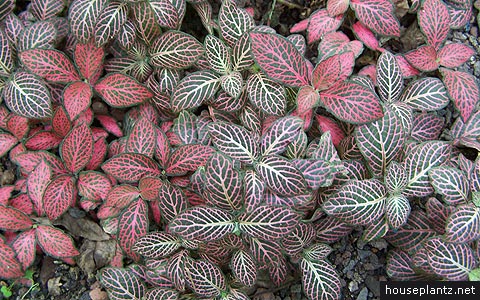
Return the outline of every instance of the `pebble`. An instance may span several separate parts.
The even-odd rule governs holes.
[[[377,297],[381,296],[380,295],[380,286],[379,282],[375,277],[371,276],[367,276],[366,280],[365,278],[365,283],[369,290]]]
[[[355,281],[350,281],[348,285],[348,288],[350,292],[354,292],[354,291],[358,290],[359,286],[358,288],[358,283]]]
[[[368,288],[366,287],[364,287],[360,292],[357,297],[356,300],[367,300],[368,296]]]

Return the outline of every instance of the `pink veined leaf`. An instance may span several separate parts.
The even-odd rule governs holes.
[[[15,136],[18,140],[23,140],[21,139],[25,138],[28,133],[30,128],[29,126],[29,122],[28,118],[27,118],[13,114],[9,116],[6,126],[7,126],[7,130]]]
[[[181,245],[179,238],[169,233],[165,232],[152,232],[138,239],[133,246],[133,250],[140,254],[142,256],[147,258],[156,259],[162,258],[168,256],[177,250]]]
[[[106,173],[110,175],[123,182],[135,182],[139,181],[142,177],[149,176],[158,176],[161,172],[156,162],[151,158],[142,154],[134,153],[121,153],[111,158],[104,163],[101,168]]]
[[[284,246],[285,252],[292,257],[301,254],[305,247],[313,242],[316,236],[316,232],[315,227],[312,223],[308,223],[298,222],[296,228],[295,226],[291,233],[287,235],[282,239],[282,243]]]
[[[384,212],[386,196],[386,190],[382,182],[376,179],[370,179],[366,180],[352,180],[345,184],[336,192],[329,197],[327,201],[323,203],[323,210],[329,215],[337,218],[349,224],[362,225],[367,225],[374,224],[383,216]]]
[[[427,201],[426,205],[426,209],[427,217],[432,226],[439,234],[445,234],[445,229],[447,222],[448,217],[455,211],[455,206],[448,206],[444,204],[439,200],[431,196]]]
[[[443,81],[450,97],[459,111],[463,121],[467,122],[474,110],[476,104],[480,98],[480,91],[473,75],[465,72],[449,70],[445,68],[441,68],[440,71],[443,77]]]
[[[406,134],[397,115],[392,110],[386,109],[384,116],[380,119],[357,127],[355,131],[355,136],[356,142],[365,159],[366,159],[372,172],[375,177],[380,177],[385,175],[386,169],[390,162],[396,159],[403,149],[406,137]]]
[[[14,10],[15,6],[15,0],[6,0],[0,4],[0,21],[2,21]]]
[[[343,18],[343,13],[335,16],[330,16],[327,9],[320,9],[310,14],[309,21],[307,31],[307,40],[308,44],[314,43],[322,39],[323,36],[329,33],[334,32],[339,28],[342,22]]]
[[[305,293],[310,299],[327,300],[332,300],[340,298],[340,289],[341,285],[339,276],[333,266],[324,260],[312,260],[302,259],[300,262],[300,267],[302,271],[302,282]]]
[[[353,25],[352,24],[352,29],[356,37],[367,47],[375,51],[380,50],[379,42],[372,31],[361,23],[362,22],[358,21]]]
[[[344,81],[346,82],[339,83],[320,93],[320,98],[327,110],[341,120],[355,124],[360,124],[370,122],[383,116],[383,111],[378,98],[374,92],[360,84],[354,82]]]
[[[66,234],[62,231],[51,226],[39,225],[36,229],[35,233],[38,244],[40,245],[45,253],[55,258],[70,258],[79,255],[78,251],[74,246],[72,238]]]
[[[392,278],[396,280],[417,280],[423,278],[417,274],[413,268],[413,264],[412,257],[405,251],[397,249],[390,250],[387,260],[387,274]]]
[[[333,182],[335,174],[337,169],[335,166],[331,166],[328,162],[321,159],[296,159],[292,161],[297,169],[299,169],[304,177],[308,187],[315,190],[322,187],[330,186]]]
[[[82,81],[76,81],[66,86],[63,93],[63,104],[67,112],[70,119],[74,120],[82,113],[89,108],[93,94],[92,90],[89,84]]]
[[[104,200],[112,187],[112,185],[110,181],[105,174],[99,172],[91,171],[85,171],[79,173],[77,184],[79,195],[88,199],[97,201]]]
[[[34,170],[34,169],[42,159],[45,159],[49,164],[52,169],[53,175],[55,176],[68,173],[63,164],[61,160],[55,155],[50,152],[44,151],[26,151],[21,153],[16,156],[14,160],[16,164],[17,164],[22,168],[28,173]]]
[[[107,5],[108,1],[106,0],[77,0],[72,3],[69,12],[69,19],[70,25],[72,32],[76,38],[80,43],[88,43],[94,34],[95,26],[97,20],[103,9]]]
[[[328,0],[327,3],[327,10],[329,15],[333,17],[336,16],[343,14],[347,11],[349,6],[350,2],[349,0]]]
[[[34,211],[33,205],[27,194],[20,194],[16,196],[11,198],[9,202],[9,205],[13,208],[17,209],[28,215],[32,215]]]
[[[425,45],[420,47],[405,54],[404,56],[409,63],[414,67],[421,71],[429,72],[438,69],[439,65],[437,58],[437,52],[434,47],[429,45]]]
[[[245,197],[244,195],[245,208],[247,212],[250,212],[260,205],[263,200],[266,187],[265,183],[263,182],[253,170],[247,170],[243,178],[244,182],[244,191]]]
[[[153,123],[146,118],[140,118],[135,124],[128,137],[125,151],[127,152],[143,154],[149,157],[153,157],[154,153],[156,137],[156,131]]]
[[[111,133],[117,137],[121,137],[124,135],[123,134],[122,130],[113,117],[106,115],[95,115],[95,117],[100,123],[105,130]]]
[[[331,87],[337,83],[345,80],[349,76],[350,76],[353,70],[355,57],[354,58],[354,53],[349,51],[341,54],[332,56],[318,63],[313,71],[312,78],[312,83],[315,89],[319,91],[325,90]]]
[[[416,141],[421,142],[429,140],[438,140],[445,126],[445,122],[444,118],[437,115],[433,113],[422,113],[415,116],[413,122],[413,126],[410,134],[411,138]]]
[[[159,207],[162,217],[166,222],[166,223],[170,223],[173,219],[183,211],[187,209],[188,205],[188,200],[181,188],[174,185],[168,184],[163,184],[159,189],[158,193],[159,203]]]
[[[30,150],[46,150],[56,148],[61,143],[63,139],[56,134],[52,132],[48,131],[40,131],[34,134],[25,141],[25,147]]]
[[[70,132],[65,138],[60,148],[60,153],[66,167],[70,172],[74,173],[78,173],[82,169],[83,169],[90,159],[92,155],[93,149],[93,138],[91,130],[87,124],[83,123],[73,128]]]
[[[303,121],[297,117],[287,116],[279,119],[274,122],[263,135],[260,142],[260,151],[264,157],[271,154],[280,154],[284,152],[286,148],[297,136],[302,129],[303,125]]]
[[[16,254],[10,245],[6,244],[2,237],[0,240],[0,257],[2,258],[0,261],[0,278],[9,279],[21,278],[25,274],[20,263],[16,258]]]
[[[8,133],[0,133],[0,157],[2,157],[10,151],[18,142],[17,138],[12,135]]]
[[[22,265],[22,269],[25,270],[29,268],[33,263],[35,259],[36,249],[35,229],[30,229],[30,230],[19,233],[12,243],[12,247],[16,253],[16,257]]]
[[[267,268],[268,273],[270,278],[272,282],[275,286],[280,286],[286,282],[286,279],[288,275],[289,269],[288,271],[287,263],[285,257],[281,257],[275,264],[268,265]]]
[[[168,139],[166,135],[161,129],[157,128],[156,129],[157,133],[156,134],[157,138],[155,142],[156,143],[155,150],[155,157],[162,168],[166,168],[170,154],[170,144]]]
[[[475,54],[475,52],[473,49],[466,45],[458,43],[454,43],[450,44],[446,44],[438,51],[437,58],[440,65],[449,68],[454,68],[458,67],[466,62],[471,56]]]
[[[427,40],[428,44],[436,50],[438,50],[443,42],[445,40],[450,29],[450,16],[447,7],[443,1],[439,0],[425,0],[421,8],[418,13],[418,20],[420,28],[424,34]]]
[[[185,276],[186,282],[192,289],[196,294],[202,298],[213,298],[219,295],[223,291],[227,289],[226,280],[224,275],[218,266],[206,260],[193,260],[185,262]]]
[[[297,87],[308,85],[309,81],[309,74],[306,60],[295,47],[291,42],[279,35],[260,32],[250,32],[250,38],[252,45],[252,52],[256,62],[268,77],[286,85]]]
[[[26,215],[22,212],[16,209],[4,206],[0,206],[0,229],[8,231],[18,231],[28,229],[33,226],[32,220]]]
[[[277,240],[289,234],[298,223],[298,218],[295,212],[289,208],[285,207],[277,207],[266,205],[262,205],[255,208],[250,212],[242,214],[238,218],[238,222],[240,230],[241,231],[249,236],[266,240]]]
[[[251,164],[255,160],[258,155],[258,143],[257,138],[244,128],[239,126],[223,122],[213,122],[208,125],[208,129],[213,145],[220,151],[234,159]]]
[[[66,83],[80,80],[80,77],[75,67],[68,57],[64,53],[57,50],[49,49],[30,49],[32,50],[27,50],[20,53],[20,58],[22,62],[31,72],[52,82]]]
[[[280,195],[287,196],[292,196],[300,194],[305,191],[307,186],[304,178],[300,171],[289,161],[284,157],[273,155],[265,157],[260,161],[254,164],[255,170],[271,190]]]
[[[290,30],[291,33],[295,33],[307,30],[308,26],[308,25],[310,21],[309,19],[305,19],[293,25],[291,29]]]
[[[205,166],[204,179],[204,189],[203,194],[208,204],[217,207],[228,210],[237,210],[241,209],[243,200],[242,187],[242,179],[240,174],[234,167],[232,160],[220,153],[214,153],[207,162]]]
[[[416,69],[408,62],[404,56],[400,55],[395,55],[395,57],[400,68],[402,73],[403,77],[406,78],[412,77],[418,75],[420,72]]]
[[[476,264],[475,256],[471,247],[467,244],[448,243],[439,238],[433,238],[424,243],[428,254],[428,262],[430,266],[437,275],[439,275],[448,280],[456,281],[463,280],[467,280],[468,276],[468,272],[474,268]]]
[[[24,29],[20,31],[17,41],[17,51],[20,52],[30,49],[48,49],[53,48],[54,43],[57,36],[57,29],[52,21],[38,21],[31,23],[26,24]]]
[[[245,32],[247,32],[255,26],[253,19],[244,9],[239,8],[236,4],[231,1],[224,1],[221,6],[218,17],[218,22],[220,26],[221,36],[227,43],[231,48],[238,41]]]
[[[331,141],[336,148],[345,137],[345,133],[344,132],[338,124],[332,119],[328,117],[320,115],[316,115],[315,118],[318,124],[318,129],[320,130],[322,134],[329,133],[329,134]],[[327,159],[326,157],[320,156],[317,155],[315,158]],[[336,149],[334,152],[336,156]],[[323,139],[323,134],[322,137]]]
[[[3,90],[3,97],[9,109],[13,112],[19,115],[27,118],[42,119],[51,117],[52,113],[51,94],[44,84],[44,81],[29,72],[16,71],[13,76],[6,84]]]
[[[153,96],[152,92],[133,78],[123,74],[117,73],[111,73],[103,78],[95,84],[94,88],[100,95],[106,103],[113,107],[120,108],[133,106],[144,102]]]
[[[450,29],[459,29],[465,26],[469,23],[472,17],[474,5],[473,6],[467,1],[463,1],[463,3],[453,3],[456,1],[446,3],[450,17]]]
[[[104,287],[108,289],[109,295],[112,299],[118,300],[137,299],[142,299],[146,293],[147,289],[143,280],[142,280],[127,269],[112,267],[107,267],[102,270],[99,277],[99,280]]]
[[[274,265],[279,263],[277,262],[282,260],[283,255],[281,250],[280,241],[263,240],[255,238],[250,238],[249,241],[250,243],[249,248],[250,252],[260,266],[261,265],[265,267],[269,265]]]
[[[94,143],[92,155],[91,159],[89,161],[85,167],[86,170],[94,170],[98,169],[105,159],[105,158],[107,151],[107,143],[105,139],[106,138],[100,138]]]
[[[298,34],[292,34],[286,37],[289,41],[293,43],[299,52],[303,55],[305,55],[307,47],[305,38],[302,35]]]
[[[393,3],[387,0],[351,0],[350,5],[359,20],[373,31],[381,35],[399,37],[400,35],[400,24],[395,15]]]
[[[462,205],[457,207],[454,213],[449,216],[445,230],[445,235],[448,242],[459,243],[469,243],[474,240],[478,239],[480,235],[480,209],[473,205]]]
[[[218,240],[228,234],[233,232],[235,226],[234,221],[234,217],[229,212],[216,208],[198,206],[182,212],[171,221],[168,227],[171,232],[178,235],[187,240],[211,241]]]
[[[195,171],[199,167],[204,165],[212,154],[213,154],[214,150],[212,147],[198,144],[191,144],[189,145],[183,145],[179,147],[172,152],[170,156],[168,166],[166,167],[165,172],[170,175],[176,175],[176,176],[185,174],[190,171]]]
[[[126,3],[119,2],[109,1],[107,5],[102,10],[100,14],[97,19],[94,31],[94,37],[95,45],[98,47],[105,45],[111,39],[117,36],[120,31],[127,20],[128,14],[128,8]]]
[[[443,200],[446,204],[450,205],[454,205],[463,204],[467,202],[469,197],[469,192],[470,188],[467,176],[464,172],[456,168],[440,166],[432,169],[428,172],[431,182],[431,183],[437,193],[443,196]]]
[[[56,16],[57,15],[63,11],[65,3],[61,0],[47,0],[43,1],[33,0],[31,6],[31,12],[36,19],[41,20],[46,20]]]
[[[72,206],[75,204],[76,196],[75,177],[68,175],[61,175],[52,180],[47,186],[43,195],[43,205],[45,212],[47,216],[50,220],[55,220],[68,210]]]
[[[43,202],[43,196],[46,189],[52,178],[52,171],[49,165],[45,160],[41,160],[35,169],[31,172],[27,178],[27,192],[35,208],[35,210],[38,216],[43,216],[45,212]]]
[[[205,101],[213,97],[221,85],[220,80],[220,76],[212,71],[208,70],[203,70],[201,71],[193,72],[184,77],[177,85],[171,97],[171,109],[175,112],[179,112],[186,109],[198,107]]]
[[[95,84],[94,79],[103,66],[103,61],[105,53],[103,47],[96,47],[92,41],[86,43],[77,43],[74,52],[75,62],[80,73],[90,84]]]
[[[414,81],[409,84],[400,97],[400,101],[406,104],[412,109],[424,111],[434,111],[439,110],[447,106],[450,100],[444,85],[440,79],[432,77],[425,77]]]
[[[190,67],[204,54],[205,50],[202,44],[197,39],[190,35],[180,31],[171,30],[166,32],[154,40],[149,50],[150,56],[150,61],[152,65],[159,68],[182,69]],[[170,0],[164,0],[168,2]]]
[[[407,172],[407,184],[405,190],[402,192],[407,196],[427,196],[434,191],[429,182],[428,172],[435,167],[439,166],[446,161],[450,152],[450,145],[440,141],[431,141],[419,144],[409,151],[405,156],[406,157],[403,163],[402,163]]]
[[[234,276],[245,286],[252,286],[256,283],[257,279],[257,267],[254,259],[251,254],[243,250],[238,250],[234,252],[230,261],[230,267]]]
[[[63,107],[59,106],[55,112],[52,119],[52,127],[53,131],[61,137],[65,137],[69,132],[72,128],[72,123],[69,118],[67,114],[67,113]]]
[[[156,177],[143,177],[139,182],[138,189],[140,190],[142,198],[145,200],[150,201],[154,201],[158,199],[159,188],[164,184],[162,180],[160,178]]]
[[[136,200],[131,202],[120,216],[118,226],[118,243],[128,256],[137,261],[140,257],[133,249],[135,242],[141,237],[147,234],[149,225],[148,216],[148,207],[145,201],[141,199]]]
[[[174,5],[171,1],[167,0],[150,0],[149,3],[155,15],[157,23],[159,21],[160,26],[169,28],[170,29],[174,29],[178,27],[180,20],[179,13]]]

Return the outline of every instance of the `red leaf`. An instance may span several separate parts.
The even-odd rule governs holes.
[[[329,33],[334,32],[339,28],[342,22],[343,16],[341,14],[334,17],[331,17],[328,13],[326,9],[321,9],[316,11],[310,16],[307,31],[307,41],[309,45],[315,42],[320,40],[324,35]]]
[[[52,170],[48,164],[45,160],[41,160],[35,169],[31,172],[27,178],[27,192],[35,208],[35,210],[38,216],[43,216],[44,214],[43,196],[46,189],[51,180],[52,176]]]
[[[141,103],[152,97],[154,95],[148,89],[133,78],[123,74],[117,73],[111,73],[99,81],[93,88],[99,93],[103,100],[113,107],[127,107],[136,105]]]
[[[25,141],[25,145],[27,149],[32,150],[47,150],[55,148],[62,142],[62,138],[56,134],[50,131],[39,131]]]
[[[76,44],[74,54],[75,62],[81,74],[90,84],[94,84],[94,78],[103,67],[103,63],[104,51],[103,47],[96,47],[92,39],[90,42],[85,44],[79,43]]]
[[[159,192],[159,188],[163,185],[163,181],[160,178],[156,177],[145,177],[140,180],[139,185],[138,187],[141,193],[142,198],[148,201],[153,201],[157,199],[158,199]]]
[[[404,55],[408,62],[414,67],[422,71],[432,71],[436,70],[439,66],[437,59],[437,53],[434,47],[428,45],[422,46],[414,50],[409,52]]]
[[[71,120],[75,120],[78,116],[89,108],[93,94],[90,85],[82,81],[78,81],[72,83],[65,87],[63,94],[63,104]]]
[[[101,168],[109,175],[113,176],[118,180],[125,182],[135,182],[139,181],[142,177],[149,176],[158,176],[161,172],[156,162],[151,158],[142,154],[134,153],[123,153],[113,157],[104,163]]]
[[[153,157],[155,148],[156,134],[155,126],[153,124],[149,119],[145,118],[140,118],[135,124],[132,129],[128,137],[125,150],[126,152],[143,154],[149,157]]]
[[[4,240],[0,237],[0,278],[8,279],[12,279],[17,278],[23,276],[24,272],[22,270],[21,264],[16,258],[15,252],[13,250],[9,245],[5,244]]]
[[[49,152],[43,151],[26,151],[15,156],[15,163],[19,165],[27,173],[29,173],[34,170],[34,169],[42,159],[45,159],[49,164],[52,170],[54,176],[67,173],[67,171],[64,166],[60,159],[55,155]]]
[[[327,9],[330,16],[336,16],[342,14],[344,14],[347,10],[349,6],[349,0],[328,0],[327,3]]]
[[[50,220],[54,220],[61,216],[65,212],[74,204],[76,199],[75,182],[75,177],[68,175],[61,175],[50,182],[46,189],[44,193],[43,199],[43,203],[46,215]]]
[[[371,30],[369,29],[360,22],[356,22],[353,26],[352,24],[352,29],[356,37],[361,41],[362,41],[365,46],[375,51],[379,50],[380,49],[378,40],[377,39]]]
[[[399,37],[400,35],[400,24],[395,16],[393,3],[388,0],[351,0],[350,4],[358,19],[372,30],[381,35]]]
[[[119,220],[118,237],[118,242],[119,244],[128,256],[137,261],[140,257],[132,248],[136,241],[141,237],[147,234],[149,225],[148,218],[148,208],[144,200],[140,199],[132,202],[125,210],[122,214]]]
[[[83,123],[73,128],[70,132],[65,138],[60,148],[60,153],[66,167],[70,172],[74,173],[78,173],[87,164],[90,159],[92,155],[93,149],[93,138],[92,133],[89,127],[84,123]]]
[[[128,185],[115,185],[109,192],[105,201],[105,203],[99,210],[97,214],[97,218],[104,219],[116,216],[121,212],[121,210],[127,206],[134,200],[140,196],[140,191],[135,187]]]
[[[341,141],[345,138],[345,134],[338,124],[333,120],[332,119],[325,116],[320,115],[316,115],[316,119],[318,123],[319,128],[322,134],[328,131],[329,131],[331,135],[331,139],[333,144],[337,147],[338,147]]]
[[[36,248],[35,239],[35,229],[30,229],[30,230],[19,233],[15,239],[12,243],[12,247],[16,253],[16,257],[22,265],[23,269],[24,270],[28,269],[33,263],[35,259]]]
[[[301,88],[297,94],[297,112],[301,115],[302,115],[308,112],[319,105],[319,102],[320,98],[318,93],[315,89],[310,86],[305,86]]]
[[[103,162],[105,158],[107,151],[107,143],[105,139],[106,138],[100,138],[94,143],[92,156],[91,158],[85,167],[86,170],[94,170],[98,169]]]
[[[27,229],[33,226],[32,220],[26,215],[22,212],[16,209],[8,207],[0,206],[0,229],[10,231],[17,231]]]
[[[61,137],[65,137],[71,129],[72,128],[72,124],[67,114],[67,113],[63,107],[59,106],[55,112],[53,117],[52,119],[52,123],[53,131],[59,135]]]
[[[450,29],[450,16],[447,7],[443,1],[439,0],[425,0],[421,8],[418,13],[418,20],[420,28],[426,37],[428,44],[436,50],[438,50],[440,46],[446,38]]]
[[[117,123],[117,122],[113,117],[105,115],[96,115],[95,117],[100,123],[105,130],[111,133],[117,137],[122,137],[123,133],[120,127]]]
[[[250,37],[252,45],[252,52],[256,61],[260,66],[267,76],[286,85],[298,87],[309,84],[309,74],[306,60],[295,47],[291,42],[279,35],[261,32],[251,32]]]
[[[77,183],[79,195],[88,199],[96,201],[103,200],[105,199],[112,186],[110,181],[105,174],[99,172],[91,171],[83,171],[85,172],[80,172]]]
[[[190,171],[195,171],[199,167],[205,165],[206,162],[213,153],[214,152],[213,148],[204,145],[194,144],[179,146],[170,156],[169,164],[165,171],[171,175],[176,175],[176,176],[185,174]]]
[[[32,50],[27,50],[20,53],[20,57],[23,63],[31,72],[52,82],[67,83],[80,80],[80,78],[73,64],[66,55],[66,54],[60,51],[52,49],[30,49]]]
[[[322,102],[328,110],[338,118],[344,121],[357,124],[370,122],[383,116],[383,111],[378,98],[374,92],[360,84],[346,81],[338,84],[319,94]]]
[[[420,72],[418,70],[411,66],[409,62],[401,55],[396,55],[395,57],[398,64],[401,70],[402,74],[404,78],[408,77],[412,77],[418,75]]]
[[[156,131],[157,131],[156,136],[157,137],[156,142],[155,153],[155,157],[161,166],[164,168],[167,166],[169,157],[170,155],[170,144],[168,139],[164,132],[161,129],[157,128]]]
[[[71,237],[60,230],[50,226],[39,225],[35,232],[37,240],[39,244],[45,253],[56,258],[68,258],[76,256],[80,254],[74,245]]]
[[[11,195],[15,188],[15,186],[11,185],[13,186],[6,186],[0,187],[0,205],[4,205],[5,207],[8,203],[8,201],[11,196]]]
[[[297,33],[303,31],[305,31],[308,27],[309,21],[311,20],[307,19],[304,19],[294,25],[290,30],[291,33]]]
[[[18,141],[17,138],[12,135],[8,133],[0,133],[0,157],[4,156],[12,147],[16,145]]]
[[[9,205],[12,207],[21,211],[27,215],[31,215],[33,212],[33,206],[32,202],[28,196],[27,194],[20,194],[10,199]],[[18,179],[17,182],[18,184]]]
[[[476,103],[479,101],[480,93],[479,88],[477,84],[474,76],[468,73],[459,71],[453,71],[445,68],[441,68],[440,71],[443,76],[443,81],[450,97],[453,101],[456,107],[460,112],[462,118],[464,122],[467,122],[475,108]]]
[[[351,75],[355,62],[355,58],[353,52],[349,51],[341,54],[332,56],[320,62],[315,68],[312,75],[312,83],[315,88],[320,91],[328,89],[336,83],[344,81],[347,77]]]
[[[10,115],[7,122],[7,130],[11,133],[19,140],[23,139],[27,134],[29,130],[29,125],[28,118],[23,117],[18,115]]]
[[[449,68],[454,68],[458,67],[468,61],[471,56],[475,54],[475,51],[467,45],[456,43],[451,43],[453,44],[448,44],[441,48],[438,52],[438,60],[440,65]]]

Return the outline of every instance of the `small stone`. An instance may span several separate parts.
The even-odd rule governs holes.
[[[358,253],[361,260],[363,260],[369,257],[373,254],[370,250],[359,250]]]
[[[474,74],[477,78],[478,77],[480,76],[480,61],[478,61],[474,63]]]
[[[384,239],[379,239],[374,241],[373,241],[369,243],[371,246],[379,250],[387,249],[388,245],[387,241]]]
[[[350,260],[343,270],[343,273],[347,273],[353,269],[356,264],[356,261],[352,260]]]
[[[355,281],[350,281],[348,285],[348,288],[350,292],[354,292],[354,291],[358,290],[359,286],[358,288],[358,283]]]
[[[360,292],[357,297],[356,300],[367,300],[368,296],[368,288],[366,287],[364,287]]]
[[[468,38],[467,37],[464,33],[456,31],[453,34],[453,36],[454,38],[459,40],[464,41]]]
[[[379,281],[372,276],[368,276],[365,280],[365,283],[368,288],[375,296],[375,297],[379,297],[380,295],[380,286]]]
[[[470,30],[470,34],[473,36],[478,36],[478,28],[476,26],[472,26]]]

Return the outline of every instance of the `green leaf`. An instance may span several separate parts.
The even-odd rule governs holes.
[[[206,100],[214,96],[217,91],[220,87],[220,76],[209,70],[202,70],[190,74],[185,77],[179,82],[174,91],[171,98],[172,111],[179,112],[183,110],[198,107]]]

